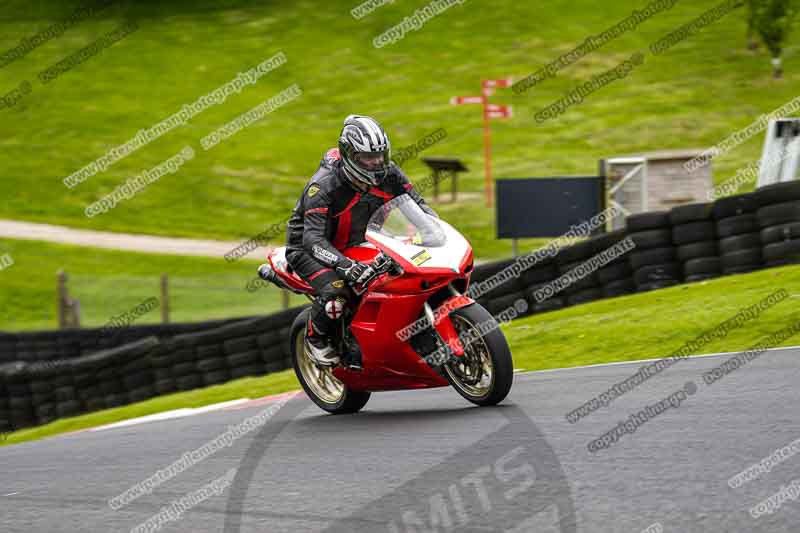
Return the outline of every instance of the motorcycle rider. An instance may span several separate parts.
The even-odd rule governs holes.
[[[355,302],[356,296],[351,287],[369,281],[374,275],[374,270],[368,265],[345,257],[340,251],[364,242],[367,223],[378,208],[396,196],[407,194],[427,213],[437,216],[413,187],[406,175],[391,160],[391,147],[388,136],[378,122],[368,116],[350,115],[344,121],[337,148],[330,149],[321,160],[319,168],[306,185],[287,224],[287,262],[296,273],[313,287],[316,296],[307,326],[306,350],[310,358],[319,364],[336,365],[339,360],[329,337],[347,307]]]

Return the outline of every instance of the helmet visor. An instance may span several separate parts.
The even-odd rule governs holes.
[[[358,152],[354,154],[353,161],[360,169],[368,173],[373,174],[387,169],[389,165],[389,153],[388,149],[383,151],[373,152]]]

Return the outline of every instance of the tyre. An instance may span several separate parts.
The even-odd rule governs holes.
[[[549,265],[543,266],[538,265],[526,270],[521,274],[520,279],[522,286],[526,288],[535,285],[551,281],[557,277],[557,272],[553,264]]]
[[[260,350],[256,349],[242,353],[239,353],[226,357],[226,360],[228,368],[233,369],[243,366],[250,365],[261,361]]]
[[[321,368],[316,365],[307,357],[304,344],[305,340],[306,325],[310,309],[304,309],[295,319],[291,327],[289,336],[293,367],[296,375],[302,387],[308,396],[318,407],[332,414],[343,414],[354,413],[362,409],[370,398],[370,392],[351,390],[333,375],[330,368]]]
[[[85,403],[85,408],[87,412],[102,410],[106,408],[105,400],[101,397],[94,397],[86,400]]]
[[[55,390],[55,398],[57,402],[65,402],[75,400],[76,396],[74,387],[60,387]]]
[[[608,284],[603,287],[603,293],[605,297],[616,297],[636,292],[636,286],[632,278],[627,278],[620,280],[614,281]]]
[[[596,246],[595,242],[591,240],[583,240],[560,249],[555,259],[558,266],[573,263],[579,263],[584,261],[594,254]]]
[[[579,305],[603,298],[603,293],[602,289],[596,288],[589,289],[586,289],[570,295],[566,298],[569,305]]]
[[[709,257],[705,258],[698,258],[687,261],[684,265],[684,273],[687,279],[691,276],[703,275],[701,276],[710,275],[720,276],[722,272],[722,263],[720,257]]]
[[[559,267],[560,276],[573,271],[574,269],[579,268],[570,279],[571,283],[563,290],[567,294],[573,294],[580,291],[592,288],[596,288],[599,284],[598,280],[596,276],[596,272],[591,271],[588,265],[586,267],[580,268],[583,262],[566,264]]]
[[[171,368],[156,368],[154,371],[154,377],[155,381],[159,381],[164,380],[171,379],[173,375]]]
[[[173,392],[177,390],[177,385],[173,379],[162,379],[155,382],[155,390],[157,394],[162,395],[167,394]]]
[[[563,298],[559,297],[554,297],[548,299],[541,302],[534,302],[531,306],[535,313],[541,313],[558,310],[565,307],[565,302]]]
[[[709,257],[718,255],[718,241],[714,240],[710,240],[708,241],[702,241],[688,244],[677,247],[676,254],[679,261],[684,262],[693,259],[703,257]]]
[[[629,232],[639,232],[667,228],[671,227],[670,213],[665,211],[650,212],[640,213],[628,216],[626,220],[626,230]]]
[[[515,305],[513,304],[518,300],[525,300],[525,292],[517,292],[504,296],[488,300],[486,307],[493,316]]]
[[[637,286],[637,292],[646,292],[659,289],[671,287],[679,284],[679,282],[675,280],[662,280],[664,281],[652,282],[643,284]]]
[[[753,233],[746,233],[720,239],[719,246],[720,254],[726,254],[742,250],[761,247],[762,246],[761,237],[759,232],[755,232]]]
[[[599,283],[603,285],[607,285],[616,281],[631,278],[632,270],[628,261],[618,263],[609,265],[600,269],[596,272],[596,276]]]
[[[750,193],[745,193],[721,198],[715,201],[712,210],[713,217],[717,220],[754,212],[758,209],[758,203],[754,194]]]
[[[718,220],[716,226],[718,238],[724,238],[736,235],[757,232],[760,230],[757,218],[754,214],[743,214]]]
[[[281,344],[281,339],[279,335],[276,331],[272,331],[261,334],[257,336],[257,343],[259,347],[263,349],[272,347]]]
[[[180,376],[197,373],[197,367],[195,362],[185,362],[176,364],[172,369],[172,374],[175,376]]]
[[[203,386],[202,378],[200,374],[192,374],[188,375],[185,375],[177,378],[175,381],[177,389],[183,391],[195,389]]]
[[[238,379],[243,377],[252,376],[260,376],[265,374],[265,367],[259,360],[259,362],[237,367],[230,370],[231,379]]]
[[[800,262],[800,239],[795,239],[786,241],[769,244],[763,248],[763,257],[765,261],[771,264],[771,266],[781,264],[788,264]]]
[[[759,270],[763,268],[763,264],[751,264],[734,267],[723,267],[723,274],[730,275],[748,273],[753,272]]]
[[[760,206],[764,206],[791,201],[800,201],[800,182],[796,181],[789,181],[765,186],[758,189],[754,194],[757,201]]]
[[[197,367],[199,371],[205,373],[220,370],[227,370],[227,360],[223,357],[215,357],[217,358],[202,359],[197,362]]]
[[[249,336],[228,340],[223,343],[223,349],[226,355],[233,355],[258,349],[257,336],[255,335],[249,335]]]
[[[212,344],[214,345],[202,346],[197,346],[197,358],[198,360],[218,358],[224,356],[222,344]]]
[[[712,219],[712,213],[713,203],[693,203],[674,207],[669,214],[670,221],[673,226],[685,224],[692,222],[705,221]]]
[[[105,401],[106,407],[110,408],[113,407],[117,407],[125,405],[129,402],[126,394],[117,393],[119,394],[114,394],[106,395],[104,399]]]
[[[485,406],[495,405],[505,399],[511,388],[513,381],[513,363],[511,353],[504,335],[498,327],[482,335],[478,326],[492,320],[492,316],[479,304],[472,304],[455,310],[450,313],[450,318],[459,337],[469,336],[475,340],[466,346],[464,355],[442,365],[443,374],[460,395],[476,405]]]
[[[72,400],[64,402],[60,402],[56,404],[56,413],[59,418],[74,416],[82,412],[81,406],[79,402],[75,400]]]
[[[693,275],[687,276],[685,280],[687,283],[704,281],[716,278],[722,274],[699,274],[697,275]]]
[[[655,248],[639,251],[634,250],[629,255],[629,263],[633,270],[639,269],[644,266],[655,264],[662,264],[676,261],[676,249],[673,247],[662,247],[660,248]]]
[[[786,202],[767,206],[759,209],[757,213],[758,222],[761,228],[763,228],[795,222],[800,222],[800,200],[793,202]]]
[[[265,369],[267,374],[282,371],[287,369],[292,368],[292,363],[291,359],[280,359],[265,364]]]
[[[129,402],[132,403],[136,403],[151,398],[157,394],[153,386],[148,385],[142,387],[131,390],[128,394]]]
[[[637,249],[644,249],[671,246],[672,244],[672,229],[660,229],[658,230],[651,230],[631,233],[628,235],[635,245]]]
[[[658,265],[651,265],[643,267],[635,271],[634,277],[637,287],[648,284],[673,281],[676,282],[682,278],[682,269],[680,264],[675,262]]]
[[[675,245],[682,245],[695,242],[713,240],[716,238],[716,234],[713,222],[707,221],[701,221],[675,226],[672,230],[672,239]]]
[[[132,374],[123,377],[123,382],[125,386],[126,390],[132,391],[133,390],[147,385],[151,385],[154,381],[153,374],[149,371]]]
[[[737,273],[741,271],[737,270],[731,270],[734,269],[754,267],[757,268],[761,266],[763,261],[761,248],[753,248],[725,254],[721,256],[722,264],[724,273]]]
[[[207,386],[227,382],[230,378],[230,372],[226,369],[221,370],[217,370],[205,373],[202,375],[204,384]]]
[[[800,222],[794,222],[790,223],[767,227],[760,232],[761,244],[766,245],[782,241],[796,239],[800,239]]]

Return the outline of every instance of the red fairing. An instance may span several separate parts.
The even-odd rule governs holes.
[[[465,286],[472,268],[472,250],[468,250],[460,261],[459,272],[444,268],[419,268],[384,247],[383,252],[396,260],[403,270],[401,275],[384,274],[372,283],[358,303],[350,328],[361,349],[363,369],[359,372],[337,366],[332,373],[352,390],[373,391],[415,389],[449,386],[448,381],[427,363],[399,333],[422,317],[424,305],[434,293],[447,289],[447,284],[460,279]],[[448,343],[457,355],[463,354],[463,347],[449,317],[453,310],[474,303],[471,298],[459,295],[450,297],[440,304],[434,317],[434,328],[444,341]],[[310,287],[295,274],[287,274],[283,251],[279,249],[270,254],[270,263],[284,282],[295,288]],[[381,251],[376,245],[367,244],[346,249],[341,252],[349,258],[366,263],[372,262]]]

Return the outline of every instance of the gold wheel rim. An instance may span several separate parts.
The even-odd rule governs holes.
[[[325,403],[334,404],[338,403],[344,395],[344,384],[333,375],[330,367],[321,367],[317,365],[308,357],[305,347],[305,333],[304,331],[296,336],[296,342],[295,349],[299,367],[305,382],[314,395]]]
[[[494,386],[494,370],[491,355],[488,346],[478,330],[469,320],[458,315],[452,315],[451,319],[454,327],[460,338],[464,338],[466,332],[471,330],[472,334],[466,338],[476,339],[464,348],[464,355],[453,362],[444,365],[445,370],[454,385],[470,397],[481,398],[488,396]],[[478,374],[480,379],[475,383],[471,383]],[[470,381],[464,381],[465,376]]]

